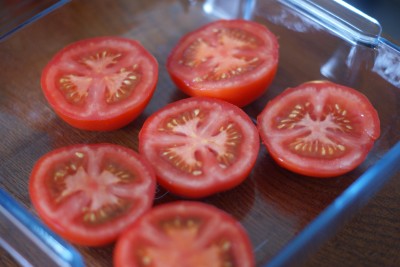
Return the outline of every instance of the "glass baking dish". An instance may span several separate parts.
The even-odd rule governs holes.
[[[80,143],[114,142],[137,150],[137,134],[146,117],[169,102],[186,97],[174,86],[165,69],[166,56],[182,35],[208,22],[219,19],[243,18],[263,23],[278,36],[280,45],[280,61],[277,76],[267,92],[259,99],[243,109],[254,119],[267,102],[286,88],[311,80],[326,79],[356,88],[367,96],[378,111],[381,122],[381,135],[365,162],[348,174],[332,179],[318,179],[300,176],[278,167],[269,156],[265,149],[261,149],[256,166],[246,181],[235,189],[202,199],[230,213],[241,222],[248,232],[253,245],[257,266],[286,266],[297,263],[312,253],[361,207],[399,170],[400,154],[400,123],[398,112],[400,105],[400,48],[381,37],[382,29],[378,22],[341,1],[307,0],[207,0],[123,1],[105,0],[101,1],[72,1],[3,40],[0,44],[1,67],[0,80],[3,87],[0,91],[1,152],[0,181],[1,226],[1,246],[15,257],[17,262],[35,266],[45,257],[58,266],[111,266],[113,245],[100,248],[89,248],[70,245],[49,231],[36,217],[27,192],[27,181],[33,165],[40,156],[58,147]],[[137,39],[158,59],[160,67],[159,82],[154,97],[142,115],[128,126],[113,132],[86,132],[69,127],[51,111],[40,90],[40,71],[55,52],[71,42],[100,35],[117,35]],[[154,204],[180,199],[160,188]],[[3,230],[12,228],[16,235],[5,235]],[[30,244],[36,253],[28,253],[24,244]]]
[[[6,38],[10,35],[27,25],[46,15],[52,11],[60,7],[64,4],[70,0],[6,0],[2,0],[0,3],[0,41]]]

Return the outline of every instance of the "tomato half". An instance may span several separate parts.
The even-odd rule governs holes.
[[[222,266],[239,267],[251,267],[255,266],[252,246],[245,230],[238,221],[229,215],[213,206],[199,202],[179,201],[157,206],[143,216],[121,236],[116,245],[114,253],[114,267],[127,266],[135,267],[152,266],[174,267],[179,266],[202,267],[218,267]]]
[[[32,203],[39,215],[48,226],[61,236],[70,242],[82,245],[95,246],[103,245],[114,241],[122,231],[152,206],[155,192],[156,178],[152,167],[137,152],[121,146],[103,143],[105,144],[77,145],[61,148],[48,153],[38,160],[33,169],[30,179],[29,189]]]
[[[177,101],[166,106],[149,117],[145,122],[139,134],[139,151],[155,168],[158,182],[165,188],[178,195],[194,198],[203,197],[232,188],[242,182],[249,174],[256,161],[260,144],[257,128],[245,112],[236,106],[225,101],[209,98],[194,97]]]
[[[87,130],[114,130],[126,125],[138,116],[149,102],[154,92],[158,78],[158,64],[155,58],[137,41],[118,37],[97,37],[76,42],[59,51],[50,61],[42,72],[41,83],[44,94],[50,105],[59,116],[72,126]]]
[[[374,142],[380,136],[380,123],[378,114],[365,95],[354,89],[326,81],[317,81],[302,84],[294,88],[289,88],[267,104],[265,108],[258,117],[258,126],[262,140],[273,158],[282,166],[294,172],[308,176],[321,177],[331,177],[340,175],[351,171],[364,161]]]
[[[240,106],[245,106],[259,97],[265,92],[275,76],[278,67],[279,47],[276,36],[263,25],[252,21],[242,20],[220,20],[208,24],[184,36],[173,49],[167,61],[167,69],[172,79],[181,90],[190,96],[205,96],[219,98]]]

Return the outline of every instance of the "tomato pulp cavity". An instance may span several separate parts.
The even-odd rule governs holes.
[[[96,144],[94,145],[77,145],[61,148],[48,153],[38,160],[33,169],[30,179],[29,189],[32,203],[39,215],[48,226],[61,236],[70,242],[82,245],[95,246],[107,244],[115,240],[122,231],[152,206],[155,192],[156,178],[152,167],[134,151],[121,146],[109,144]]]
[[[251,243],[243,227],[231,216],[213,206],[199,202],[179,201],[157,206],[143,216],[121,236],[117,243],[114,253],[114,263],[115,267],[130,266],[134,267],[145,266],[160,266],[171,267],[182,266],[201,267],[205,266],[212,267],[228,266],[233,267],[255,267]]]
[[[326,81],[319,81],[305,83],[297,87],[288,89],[269,102],[258,117],[258,126],[261,137],[271,156],[282,166],[294,172],[308,176],[321,177],[331,177],[340,175],[351,171],[364,161],[373,144],[380,134],[380,122],[377,112],[369,101],[366,96],[354,89]]]
[[[114,130],[126,125],[138,116],[149,102],[155,89],[158,78],[158,64],[156,60],[141,44],[134,40],[117,37],[97,37],[76,42],[59,51],[50,61],[44,69],[42,73],[41,83],[44,94],[50,105],[59,116],[72,126],[87,130]]]
[[[139,134],[139,151],[155,168],[158,181],[163,187],[178,195],[195,198],[203,197],[218,192],[230,189],[239,184],[249,175],[255,163],[258,153],[260,144],[257,129],[245,112],[236,106],[225,101],[210,98],[194,97],[177,101],[166,106],[149,117],[145,122]]]
[[[173,49],[167,61],[167,69],[172,79],[179,88],[188,95],[213,97],[228,101],[239,106],[245,106],[259,97],[265,92],[275,76],[277,70],[279,53],[279,47],[276,36],[264,26],[253,21],[239,20],[220,20],[208,24],[184,36]]]

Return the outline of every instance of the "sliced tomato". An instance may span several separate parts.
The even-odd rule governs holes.
[[[92,145],[77,145],[61,148],[48,153],[38,160],[33,169],[30,179],[29,189],[32,203],[39,215],[48,226],[61,236],[70,242],[82,245],[95,246],[103,245],[114,241],[126,227],[132,224],[135,220],[152,206],[155,192],[156,178],[152,167],[137,152],[121,146],[110,144],[94,144]]]
[[[118,37],[97,37],[76,42],[59,51],[50,61],[42,72],[41,83],[44,94],[50,105],[59,116],[72,126],[87,130],[113,130],[126,125],[138,116],[149,102],[155,89],[158,78],[158,64],[155,58],[137,41]]]
[[[174,267],[179,266],[202,267],[219,267],[223,266],[238,267],[251,267],[255,266],[251,243],[244,228],[231,216],[213,206],[199,202],[180,201],[157,206],[143,216],[121,236],[116,245],[114,252],[114,267],[127,266],[135,267],[152,266]]]
[[[277,70],[279,53],[279,47],[276,36],[263,25],[252,21],[242,20],[220,20],[208,24],[184,36],[173,49],[167,61],[167,69],[172,79],[181,90],[191,96],[205,96],[219,98],[240,106],[245,106],[259,97],[265,92],[275,76]]]
[[[282,166],[294,172],[308,176],[321,177],[331,177],[340,175],[351,171],[364,161],[373,144],[380,134],[380,123],[378,114],[365,95],[354,89],[326,81],[317,81],[302,84],[297,87],[288,89],[269,102],[258,117],[258,126],[261,137],[271,156]]]
[[[163,187],[176,194],[182,196],[196,198],[207,196],[217,192],[225,191],[241,183],[250,173],[255,163],[258,153],[260,144],[257,128],[245,112],[236,106],[225,101],[209,98],[194,97],[177,101],[166,106],[149,117],[145,122],[139,134],[139,151],[155,168],[158,181]]]

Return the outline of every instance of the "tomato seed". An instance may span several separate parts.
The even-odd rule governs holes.
[[[199,170],[196,170],[192,172],[193,175],[198,176],[202,174],[203,172]]]
[[[224,241],[221,247],[222,251],[226,252],[227,251],[231,248],[231,243],[229,241],[225,241],[225,243]]]
[[[80,152],[75,152],[75,156],[81,159],[84,157],[84,153]]]
[[[150,265],[151,263],[151,258],[148,256],[143,256],[142,259],[142,264],[146,266]]]
[[[193,82],[202,82],[203,80],[203,79],[199,77],[195,77],[193,80]]]
[[[120,182],[131,182],[134,178],[135,180],[135,175],[132,173],[112,163],[111,163],[107,165],[105,169],[117,177],[122,181]]]

